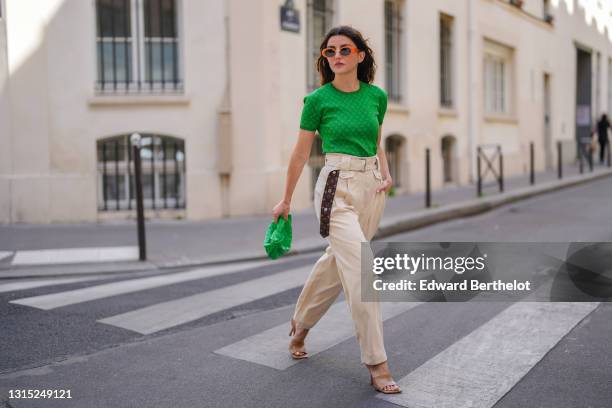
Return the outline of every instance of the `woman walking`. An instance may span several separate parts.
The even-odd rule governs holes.
[[[380,304],[376,302],[361,302],[361,242],[371,240],[377,229],[384,210],[386,194],[392,184],[384,151],[380,145],[382,125],[387,106],[387,93],[373,83],[376,65],[370,48],[359,31],[349,26],[340,26],[329,30],[320,46],[321,54],[317,61],[317,68],[321,76],[321,86],[305,97],[300,120],[300,134],[289,163],[284,198],[272,209],[275,222],[281,215],[286,219],[290,209],[291,197],[302,170],[309,157],[316,129],[321,137],[326,163],[319,174],[314,193],[314,205],[320,228],[320,233],[329,243],[323,255],[317,260],[299,296],[291,323],[289,351],[294,359],[307,358],[304,341],[309,329],[315,325],[343,290],[354,324],[356,336],[361,352],[361,361],[370,370],[371,383],[377,391],[388,393],[402,392],[390,374],[383,339],[383,326]]]

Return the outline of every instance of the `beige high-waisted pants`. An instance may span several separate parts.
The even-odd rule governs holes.
[[[340,170],[330,215],[329,234],[326,238],[329,244],[324,253],[316,262],[299,296],[293,316],[299,328],[309,329],[314,326],[334,302],[342,288],[354,323],[356,336],[361,352],[361,362],[370,365],[378,364],[387,360],[383,339],[383,327],[381,311],[379,302],[361,302],[361,242],[371,240],[377,229],[384,210],[386,195],[385,191],[375,192],[382,182],[378,155],[365,158],[338,153],[327,153],[325,157],[325,165],[319,174],[314,193],[314,206],[317,217],[320,223],[322,196],[329,172],[336,169]]]

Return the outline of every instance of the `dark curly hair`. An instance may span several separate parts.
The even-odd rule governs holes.
[[[320,45],[320,51],[327,47],[327,43],[330,37],[337,35],[343,35],[350,38],[358,49],[358,51],[364,51],[366,55],[363,61],[358,64],[357,71],[358,80],[368,83],[373,83],[376,70],[376,64],[373,57],[373,52],[360,32],[351,26],[346,25],[342,25],[333,28],[328,31]],[[319,53],[319,57],[316,62],[316,68],[320,75],[321,85],[331,82],[335,76],[328,63],[326,58]]]

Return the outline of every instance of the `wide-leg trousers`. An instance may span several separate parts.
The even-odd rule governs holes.
[[[361,297],[361,243],[371,240],[377,230],[384,210],[386,195],[385,191],[375,192],[382,183],[382,178],[378,156],[373,156],[364,158],[340,153],[327,153],[325,157],[325,164],[318,176],[314,193],[314,206],[319,222],[321,222],[321,202],[327,179],[330,171],[339,169],[337,183],[329,219],[329,234],[326,238],[328,245],[323,254],[316,262],[304,285],[297,302],[293,316],[299,328],[311,329],[334,302],[342,289],[354,323],[355,334],[361,351],[361,362],[370,365],[378,364],[387,360],[383,339],[383,325],[380,303],[376,301],[362,302]]]

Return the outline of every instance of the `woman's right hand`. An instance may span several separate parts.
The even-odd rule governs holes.
[[[276,222],[277,224],[279,215],[283,215],[283,219],[287,220],[289,212],[290,212],[290,204],[286,202],[282,199],[273,209],[273,217],[275,224]]]

